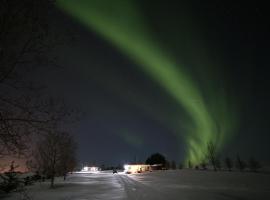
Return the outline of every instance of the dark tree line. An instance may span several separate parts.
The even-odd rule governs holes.
[[[186,167],[190,169],[197,169],[208,170],[209,167],[212,167],[214,171],[218,171],[223,170],[231,171],[235,169],[242,172],[248,169],[249,171],[254,172],[258,172],[258,170],[262,167],[259,161],[258,161],[252,157],[247,161],[242,160],[240,156],[238,155],[234,158],[236,159],[232,159],[229,157],[225,157],[222,161],[218,155],[217,148],[215,144],[216,143],[210,142],[207,144],[207,150],[205,154],[205,158],[197,165],[195,165],[190,161],[186,162]],[[163,155],[159,153],[156,153],[151,155],[147,158],[145,163],[150,165],[161,164],[163,170],[164,169],[183,169],[184,167],[185,166],[181,163],[177,166],[176,162],[174,161],[169,162]]]
[[[177,166],[176,162],[174,160],[170,161],[167,160],[164,155],[163,155],[159,153],[155,153],[151,155],[147,158],[145,163],[148,164],[153,165],[158,164],[156,165],[161,165],[161,169],[170,169],[174,170],[177,169]],[[178,167],[180,169],[182,168],[181,163]]]
[[[147,158],[145,163],[148,164],[152,165],[157,164],[161,164],[164,168],[166,165],[167,161],[165,157],[166,156],[161,155],[163,154],[157,153],[152,154],[150,157]]]
[[[207,163],[206,161],[208,161],[215,171],[223,169],[222,168],[222,166],[229,171],[233,171],[231,170],[235,167],[238,170],[242,172],[246,170],[247,168],[251,171],[253,172],[257,172],[261,167],[260,163],[258,161],[251,157],[247,162],[241,159],[241,158],[238,154],[235,159],[236,160],[232,160],[230,157],[226,157],[222,163],[217,153],[217,149],[215,144],[211,141],[207,144],[207,146],[206,159],[203,160],[201,166],[204,169],[206,169]]]

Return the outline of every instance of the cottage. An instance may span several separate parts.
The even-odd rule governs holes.
[[[84,172],[98,172],[100,170],[99,167],[94,166],[88,167],[89,166],[84,166],[81,171]]]
[[[126,164],[128,165],[124,165],[124,172],[129,174],[134,173],[140,173],[148,171],[151,171],[151,165],[143,164]]]

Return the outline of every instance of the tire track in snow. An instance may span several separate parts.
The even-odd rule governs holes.
[[[162,200],[166,199],[169,200],[168,197],[169,196],[166,196],[159,191],[152,188],[151,186],[147,185],[135,180],[131,177],[127,175],[119,175],[121,174],[117,175],[117,178],[119,182],[123,187],[126,193],[127,197],[127,199],[132,200]]]

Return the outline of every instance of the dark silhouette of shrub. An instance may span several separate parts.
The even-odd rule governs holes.
[[[252,157],[251,157],[248,162],[248,167],[250,170],[250,171],[254,172],[258,172],[258,168],[259,170],[261,168],[261,164],[256,160]]]
[[[172,161],[171,164],[171,169],[175,170],[176,169],[176,165],[175,161]]]
[[[191,169],[193,168],[193,165],[191,161],[189,159],[188,164],[188,168]]]
[[[181,162],[178,167],[178,169],[183,169],[183,164]]]
[[[201,167],[202,168],[200,169],[207,170],[207,165],[205,161],[202,161],[200,165]]]
[[[225,165],[229,172],[230,171],[231,171],[233,167],[233,163],[231,159],[228,157],[226,157],[224,161]]]
[[[219,158],[216,158],[215,165],[216,163],[216,168],[217,170],[221,170],[222,168],[222,166]]]
[[[1,176],[2,182],[0,184],[0,191],[2,191],[6,193],[9,193],[17,190],[21,184],[21,181],[19,179],[19,175],[16,171],[15,173],[14,161],[13,160],[10,166],[10,170],[2,175]]]
[[[239,155],[237,155],[236,162],[236,164],[235,165],[238,170],[242,172],[244,171],[246,167],[246,163],[242,160],[241,159]]]

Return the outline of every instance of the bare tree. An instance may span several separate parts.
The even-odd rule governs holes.
[[[76,167],[77,163],[76,158],[76,150],[77,146],[75,142],[73,137],[69,134],[65,134],[64,137],[65,139],[61,142],[63,142],[62,147],[61,158],[61,162],[59,172],[61,173],[58,175],[62,175],[64,178],[65,181],[68,172],[72,172]]]
[[[49,14],[52,7],[52,0],[27,0],[23,1],[17,0],[0,0],[1,7],[0,8],[0,60],[0,84],[17,88],[19,88],[23,86],[21,81],[22,77],[17,75],[22,71],[21,67],[23,67],[23,71],[27,73],[26,69],[32,69],[33,66],[40,65],[49,62],[48,52],[51,47],[49,24]]]
[[[62,123],[66,121],[70,121],[74,120],[75,111],[66,106],[64,102],[49,98],[50,99],[39,99],[35,101],[30,102],[31,100],[27,101],[31,103],[27,108],[27,110],[19,110],[14,111],[11,115],[6,114],[5,117],[0,120],[0,147],[1,149],[0,156],[3,156],[12,154],[25,153],[25,150],[29,149],[29,145],[31,140],[34,133],[38,133],[38,135],[46,134],[46,132],[51,131],[56,129],[54,128],[61,126]],[[20,103],[27,105],[27,102],[22,102]],[[10,111],[13,108],[7,107]]]
[[[217,152],[215,144],[211,141],[207,144],[207,149],[206,156],[209,161],[212,165],[214,169],[214,171],[217,171],[217,155],[215,154],[217,154],[216,150]]]
[[[63,105],[52,105],[51,101],[42,99],[40,93],[42,88],[28,80],[27,75],[32,71],[38,67],[47,67],[52,65],[54,60],[53,56],[49,54],[51,49],[61,42],[51,30],[50,21],[54,0],[0,0],[0,79],[0,156],[4,156],[8,154],[15,154],[22,153],[27,147],[25,141],[28,141],[31,133],[35,133],[53,126],[58,121],[61,114],[57,113],[57,109]]]
[[[39,1],[29,0],[24,1],[14,0],[10,1],[6,0],[0,0],[0,6],[0,71],[0,151],[2,156],[6,154],[14,153],[25,149],[24,143],[22,142],[30,131],[29,123],[38,121],[32,115],[33,106],[29,100],[32,99],[24,95],[32,87],[22,79],[25,79],[21,74],[22,71],[27,72],[27,69],[29,69],[37,64],[41,66],[41,61],[47,60],[46,55],[47,47],[46,43],[48,30],[48,11],[49,1],[45,0],[37,0]]]
[[[71,171],[75,168],[76,162],[75,153],[76,149],[76,145],[73,138],[70,134],[63,132],[53,131],[55,132],[50,132],[43,137],[38,143],[36,153],[34,157],[37,169],[47,176],[51,181],[51,187],[54,187],[54,181],[56,176],[62,176],[62,175],[66,176],[67,172]]]

